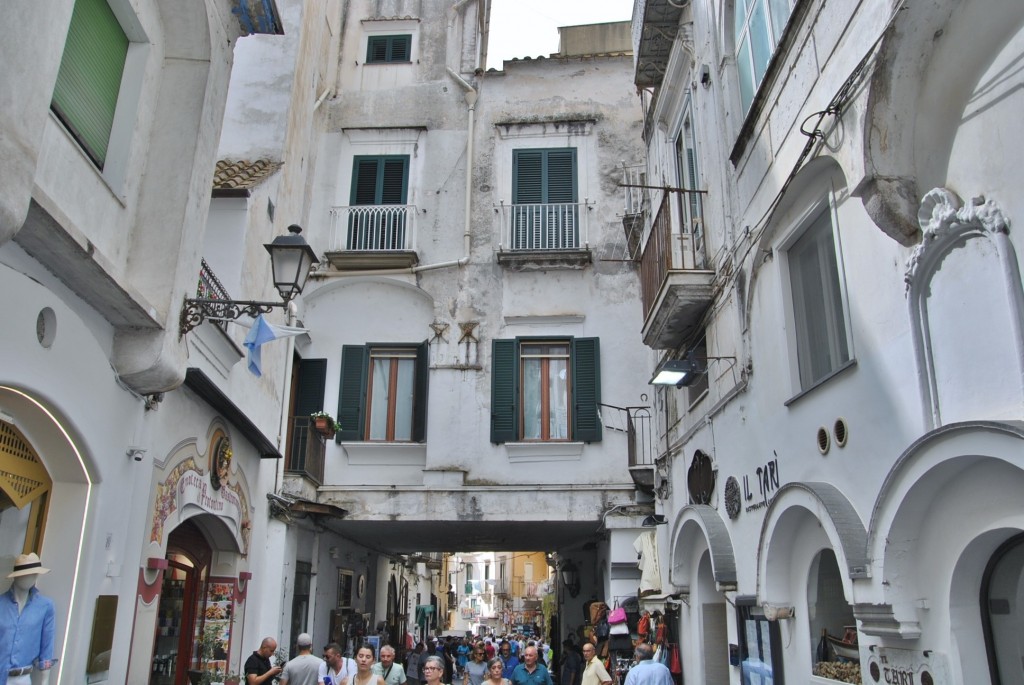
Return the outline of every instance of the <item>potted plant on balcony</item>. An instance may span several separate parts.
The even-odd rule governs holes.
[[[326,438],[333,438],[337,429],[337,425],[333,417],[329,414],[323,411],[319,411],[309,415],[315,429]]]

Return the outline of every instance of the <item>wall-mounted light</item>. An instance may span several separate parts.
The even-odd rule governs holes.
[[[665,515],[661,514],[648,515],[642,522],[641,527],[650,528],[665,524],[667,523],[667,519]]]
[[[263,245],[271,255],[273,278],[274,283],[283,301],[279,303],[271,302],[226,300],[206,298],[186,298],[180,315],[180,335],[184,335],[207,319],[234,320],[246,315],[254,318],[260,314],[269,313],[273,308],[284,307],[297,295],[301,293],[308,278],[311,266],[319,261],[312,249],[301,236],[302,228],[294,224],[287,228],[291,235],[277,236],[272,243]]]
[[[648,383],[652,385],[674,386],[678,389],[692,384],[699,376],[701,372],[699,365],[691,353],[686,359],[665,360],[656,370],[654,375]]]
[[[561,566],[560,573],[563,585],[569,593],[571,597],[576,597],[580,590],[580,581],[579,572],[574,563],[570,560],[566,560]]]

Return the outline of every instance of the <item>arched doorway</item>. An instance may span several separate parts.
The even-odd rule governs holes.
[[[150,685],[189,685],[189,671],[210,670],[222,675],[231,670],[228,661],[237,605],[241,598],[234,578],[213,576],[211,570],[218,546],[214,529],[219,523],[215,516],[203,514],[184,521],[168,534],[166,557],[157,610],[157,622],[153,651]]]
[[[1021,660],[1021,654],[1024,649],[1024,576],[1024,533],[1010,539],[996,550],[992,556],[983,576],[980,599],[983,626],[992,684],[1001,685],[1024,682],[1024,665]]]

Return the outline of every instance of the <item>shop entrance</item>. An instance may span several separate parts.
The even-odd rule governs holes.
[[[208,572],[212,554],[211,547],[196,524],[189,519],[169,534],[167,549],[168,566],[165,571],[160,597],[150,685],[185,685],[189,684],[188,671],[199,665],[199,650],[196,637],[203,635],[206,604]]]
[[[1021,602],[1024,597],[1024,535],[1017,535],[1001,546],[994,554],[983,577],[981,598],[984,630],[991,674],[991,682],[995,685],[1024,682],[1024,668],[1020,656],[1021,636],[1024,632],[1024,611],[1021,607]]]

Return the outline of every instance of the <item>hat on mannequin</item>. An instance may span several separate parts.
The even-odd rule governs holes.
[[[39,575],[49,573],[50,569],[42,567],[39,557],[34,553],[19,555],[16,559],[12,572],[7,575],[7,578],[15,578],[28,575]]]

